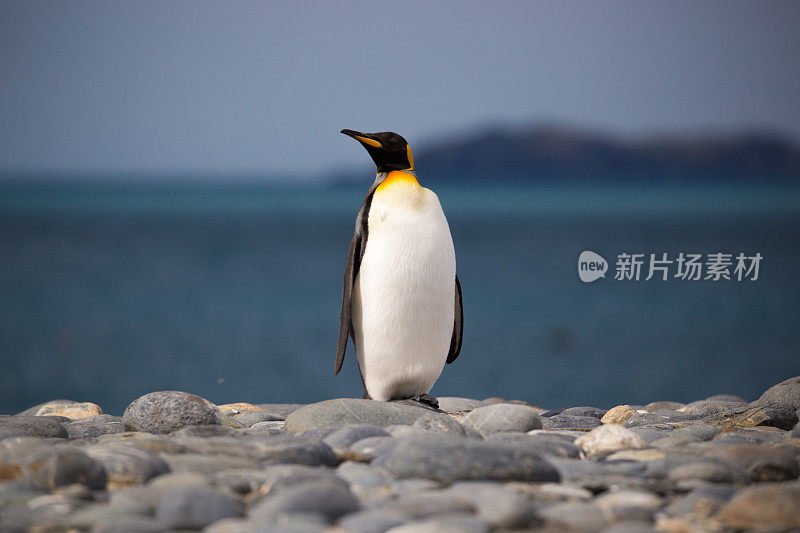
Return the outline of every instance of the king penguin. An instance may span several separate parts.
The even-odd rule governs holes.
[[[340,132],[357,140],[367,151],[377,166],[377,175],[366,195],[356,218],[354,235],[350,243],[345,269],[341,315],[334,376],[341,370],[349,337],[352,338],[366,398],[383,401],[412,399],[436,408],[439,402],[428,394],[447,363],[452,363],[460,353],[463,329],[462,294],[456,271],[455,251],[448,223],[436,193],[419,185],[410,146],[403,137],[393,132],[366,133],[345,129]]]

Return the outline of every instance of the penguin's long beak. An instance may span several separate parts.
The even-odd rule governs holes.
[[[375,148],[382,148],[383,146],[379,141],[373,138],[369,134],[360,132],[353,130],[347,129],[343,129],[340,133],[344,134],[353,138],[365,145]]]

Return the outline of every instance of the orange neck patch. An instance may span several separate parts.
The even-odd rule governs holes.
[[[381,192],[393,186],[403,184],[410,184],[419,186],[419,182],[415,176],[409,173],[402,171],[391,171],[376,189],[376,192]]]

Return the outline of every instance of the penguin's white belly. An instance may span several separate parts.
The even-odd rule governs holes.
[[[456,263],[453,244],[448,225],[436,194],[417,185],[412,195],[398,195],[396,191],[376,192],[370,209],[366,248],[354,286],[353,303],[353,324],[357,356],[366,389],[371,398],[384,401],[428,393],[444,368],[453,331]]]

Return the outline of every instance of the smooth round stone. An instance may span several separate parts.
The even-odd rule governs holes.
[[[385,427],[398,424],[411,425],[422,416],[439,416],[449,418],[444,414],[438,414],[422,408],[394,402],[384,402],[372,400],[341,398],[308,405],[293,412],[287,417],[285,428],[292,433],[299,433],[320,428],[334,428],[354,424],[367,424],[380,427]]]
[[[180,391],[160,391],[147,394],[136,399],[126,408],[123,418],[127,427],[136,431],[141,431],[158,434],[165,434],[189,426],[216,425],[225,425],[225,418],[221,411],[212,403],[207,400],[196,395]]]
[[[759,399],[760,402],[771,404],[778,404],[787,405],[796,410],[800,409],[800,376],[796,376],[788,379],[766,390]]]
[[[67,431],[69,439],[89,438],[109,434],[121,433],[125,431],[125,427],[122,418],[104,414],[84,418],[68,423],[63,424]]]
[[[389,529],[386,533],[488,533],[490,529],[486,523],[474,517],[467,515],[455,516],[428,519],[420,521],[416,521]]]
[[[299,484],[269,495],[251,509],[250,515],[252,519],[259,521],[274,522],[281,514],[297,512],[319,513],[332,522],[347,514],[358,510],[359,506],[358,500],[340,483],[335,483],[328,480],[320,480]]]
[[[629,405],[618,405],[607,411],[601,419],[604,424],[623,424],[633,417],[637,415],[638,411]]]
[[[748,403],[748,401],[738,396],[729,394],[721,394],[715,395],[706,399],[709,401],[727,402],[731,402]]]
[[[74,420],[99,415],[103,413],[102,408],[95,404],[88,402],[79,402],[61,399],[63,400],[55,400],[43,403],[30,408],[18,414],[18,416],[61,416]]]
[[[542,418],[542,429],[559,429],[582,430],[588,430],[603,425],[599,418],[584,416],[574,416],[566,415],[562,413],[548,418]]]
[[[471,503],[477,511],[478,518],[494,527],[501,528],[523,528],[532,524],[536,518],[536,508],[531,500],[519,494],[505,488],[499,483],[473,482],[460,482],[453,485],[448,492],[458,495]]]
[[[701,423],[696,423],[676,430],[671,434],[687,434],[701,441],[706,441],[711,439],[720,432],[720,428],[712,425]]]
[[[547,506],[539,512],[540,516],[544,518],[548,526],[552,527],[551,531],[596,531],[608,524],[609,519],[601,508],[588,502],[576,502],[568,501]]]
[[[569,500],[587,501],[594,497],[592,493],[583,487],[569,483],[547,483],[531,484],[515,482],[510,482],[503,485],[509,490],[512,490],[528,497],[539,503],[557,503]]]
[[[233,428],[226,425],[199,425],[197,426],[191,426],[182,428],[170,433],[171,436],[176,437],[217,437],[236,436],[240,434]]]
[[[800,527],[800,484],[794,483],[781,483],[749,487],[740,491],[729,500],[720,510],[717,517],[723,525],[736,530],[773,531],[789,531]]]
[[[284,418],[273,414],[262,411],[248,411],[228,416],[243,426],[243,427],[250,428],[256,424],[266,422],[282,422]]]
[[[169,466],[158,456],[148,451],[129,446],[109,444],[102,444],[88,447],[84,450],[91,457],[100,462],[107,474],[109,488],[115,488],[130,485],[141,484],[156,476],[169,472]]]
[[[740,470],[718,462],[706,461],[699,461],[677,466],[669,471],[668,478],[671,481],[680,481],[692,479],[697,479],[717,483],[747,483],[749,479],[748,475]]]
[[[627,520],[650,520],[653,513],[662,506],[662,499],[651,492],[628,490],[618,490],[620,491],[606,492],[598,496],[592,503],[597,506],[603,511],[605,515],[613,517],[614,521]]]
[[[630,417],[625,423],[625,427],[633,427],[645,425],[661,425],[685,423],[702,419],[703,415],[693,414],[677,411],[654,411],[650,412],[638,413],[634,416]]]
[[[606,462],[617,461],[624,461],[647,462],[662,460],[666,458],[665,452],[657,449],[628,449],[615,452],[605,458]]]
[[[452,418],[435,415],[436,416],[423,416],[417,419],[412,425],[413,428],[420,428],[430,432],[451,434],[461,437],[482,439],[480,433],[468,426],[464,426]]]
[[[590,417],[600,419],[608,412],[608,410],[587,406],[582,406],[578,407],[572,407],[561,410],[559,414],[569,416]]]
[[[247,402],[235,402],[220,405],[216,406],[224,413],[227,414],[238,414],[244,412],[266,412],[266,410],[261,407],[252,404]]]
[[[658,440],[670,436],[675,432],[670,429],[662,427],[644,426],[636,426],[627,429],[629,429],[638,435],[649,444]]]
[[[249,434],[278,434],[285,433],[285,421],[268,421],[256,423],[245,432]]]
[[[797,479],[800,475],[800,466],[792,453],[786,451],[779,448],[767,445],[737,445],[720,445],[711,447],[705,452],[706,457],[725,462],[747,472],[753,482],[780,481]]]
[[[235,468],[258,468],[259,462],[253,458],[219,455],[210,455],[207,453],[161,453],[160,457],[166,462],[169,467],[170,471],[179,472],[196,472],[201,474],[212,475],[220,471]]]
[[[617,424],[606,424],[592,430],[585,435],[576,439],[575,444],[581,447],[589,457],[608,452],[626,449],[635,449],[646,448],[647,445],[644,439],[629,429]]]
[[[365,424],[358,424],[356,425],[348,425],[337,429],[324,438],[323,442],[334,448],[348,448],[353,444],[363,439],[371,437],[389,436],[388,432],[381,428],[376,426]]]
[[[682,516],[690,519],[703,518],[714,515],[718,510],[738,489],[731,485],[717,484],[695,488],[688,493],[675,499],[666,507],[660,512],[667,517],[677,517]]]
[[[89,504],[87,501],[72,497],[58,494],[47,494],[32,498],[27,502],[27,506],[31,509],[34,522],[64,522],[67,516],[85,507]]]
[[[387,487],[395,480],[384,470],[373,467],[365,464],[346,461],[340,465],[336,470],[336,475],[348,483],[353,488],[366,489],[373,490],[382,487]]]
[[[438,397],[439,409],[448,413],[453,413],[465,411],[470,411],[478,407],[482,406],[484,402],[481,400],[458,397]]]
[[[348,514],[339,521],[341,528],[348,533],[383,533],[392,528],[403,524],[407,522],[407,517],[402,513],[390,510],[382,509],[368,509],[362,511]]]
[[[67,431],[63,425],[57,421],[47,417],[0,415],[0,440],[15,437],[53,437],[66,438],[68,435]]]
[[[337,485],[343,488],[347,489],[347,483],[335,474],[335,470],[329,468],[315,467],[311,467],[303,465],[274,465],[268,467],[263,471],[270,476],[260,490],[267,490],[269,494],[277,494],[285,490],[310,483],[324,483],[330,485]]]
[[[96,523],[92,529],[92,533],[159,533],[164,531],[164,525],[155,519],[145,516],[130,515],[102,520]]]
[[[693,402],[679,409],[682,412],[693,414],[707,415],[723,413],[735,409],[745,407],[748,403],[739,401],[717,400],[706,399]]]
[[[602,533],[655,533],[656,531],[650,522],[638,520],[626,520],[608,526],[599,531]]]
[[[472,440],[441,434],[413,436],[399,439],[396,445],[389,449],[387,455],[381,454],[373,461],[373,465],[385,468],[400,478],[424,478],[446,483],[458,480],[490,480],[559,481],[558,471],[539,454],[520,444]]]
[[[542,421],[535,409],[524,405],[508,403],[499,403],[476,408],[463,418],[462,422],[484,435],[499,432],[506,432],[510,431],[523,432],[542,428]]]
[[[462,497],[448,491],[426,490],[417,488],[417,490],[408,490],[399,493],[399,498],[374,505],[372,509],[380,509],[399,514],[405,517],[407,521],[416,520],[433,516],[439,516],[447,514],[464,513],[473,513],[476,508]]]
[[[245,509],[244,504],[237,498],[223,491],[205,487],[190,486],[165,489],[161,494],[157,507],[156,517],[160,523],[172,528],[202,528],[220,519],[243,516]]]
[[[689,434],[683,433],[685,434],[671,434],[651,442],[648,444],[654,448],[661,448],[665,449],[670,448],[684,446],[691,443],[700,442],[700,439]]]
[[[79,483],[93,489],[101,489],[105,487],[107,479],[105,471],[100,463],[90,457],[80,449],[71,447],[39,445],[29,449],[13,449],[0,451],[0,470],[3,474],[3,479],[26,479],[36,486],[51,490],[61,486]]]
[[[303,407],[308,404],[256,404],[256,406],[270,413],[274,414],[283,418],[284,420],[290,414],[295,411]]]
[[[642,407],[641,409],[649,412],[658,411],[677,411],[682,408],[686,406],[686,404],[678,402],[670,401],[659,401],[655,402],[652,402]]]
[[[581,448],[572,443],[570,439],[558,435],[536,434],[536,435],[512,433],[498,433],[486,436],[488,441],[496,441],[506,443],[517,443],[525,445],[532,451],[540,454],[544,456],[554,456],[572,458],[578,458],[581,452]]]
[[[371,461],[381,453],[386,453],[387,450],[397,442],[391,437],[370,437],[358,441],[349,447],[352,451],[360,454]]]
[[[785,430],[791,430],[798,422],[798,414],[792,406],[785,404],[767,403],[759,400],[750,404],[721,413],[708,415],[703,419],[706,423],[723,426],[738,426],[745,427],[770,426]]]

